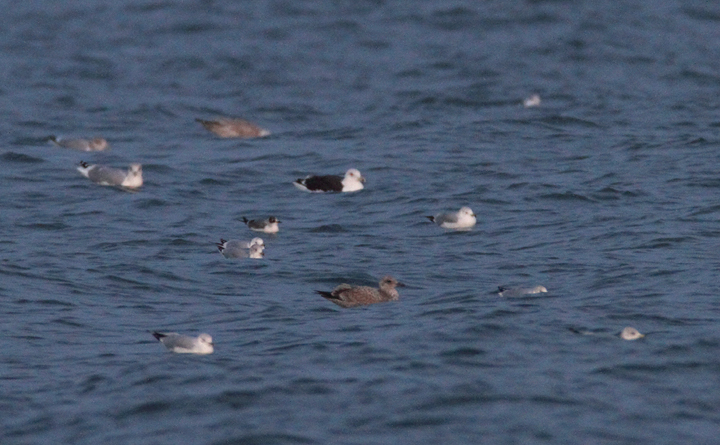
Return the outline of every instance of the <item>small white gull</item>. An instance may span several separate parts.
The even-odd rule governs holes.
[[[298,188],[305,191],[314,192],[353,192],[363,190],[365,179],[357,169],[351,168],[345,173],[344,177],[335,175],[313,176],[308,176],[303,179],[297,179],[293,184]]]
[[[547,289],[543,286],[540,285],[532,287],[515,287],[509,288],[501,286],[498,287],[498,295],[502,297],[516,297],[524,295],[531,295],[541,293],[546,293]]]
[[[379,289],[366,286],[362,286],[354,287],[347,284],[342,284],[338,286],[331,292],[321,291],[315,291],[319,294],[330,301],[342,307],[347,308],[366,305],[383,302],[399,300],[399,292],[394,288],[405,286],[389,275],[383,278],[379,284]]]
[[[638,330],[632,327],[625,327],[620,334],[620,337],[625,340],[636,340],[644,337],[645,335],[640,333]]]
[[[58,138],[52,135],[49,140],[58,146],[71,149],[88,152],[97,151],[102,151],[108,148],[109,145],[105,139],[97,137],[92,139],[72,139]]]
[[[179,353],[210,354],[214,352],[214,347],[212,338],[209,334],[203,333],[196,337],[185,336],[177,333],[165,333],[153,332],[152,335],[163,344],[166,348],[172,352]]]
[[[264,220],[249,220],[242,216],[242,221],[252,230],[267,233],[275,233],[279,232],[279,228],[278,224],[281,222],[275,216],[271,216]]]
[[[525,108],[536,107],[540,105],[541,103],[541,99],[539,95],[538,94],[534,94],[529,97],[523,100],[523,105]]]
[[[92,165],[85,162],[81,161],[77,168],[80,173],[94,182],[100,185],[120,186],[130,188],[136,188],[143,185],[142,168],[141,164],[131,164],[128,171],[97,164]]]
[[[457,213],[446,213],[433,216],[425,216],[431,221],[439,225],[440,227],[450,229],[465,229],[473,227],[477,223],[476,216],[469,207],[462,207]]]

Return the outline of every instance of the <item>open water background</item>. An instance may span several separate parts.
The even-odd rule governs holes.
[[[36,1],[8,3],[0,16],[0,159],[0,440],[3,444],[318,443],[715,443],[720,432],[720,310],[719,293],[720,207],[720,5],[697,1],[230,1]],[[373,285],[387,273],[408,284],[397,302],[344,311],[313,293],[344,282]],[[238,219],[269,216],[283,220],[278,236],[266,236],[265,260],[224,260],[212,245],[220,239],[249,239],[254,236]],[[80,160],[122,167],[141,161],[146,183],[137,194],[95,185],[74,170]],[[369,180],[362,192],[336,195],[305,194],[290,184],[306,174],[338,174],[356,166]],[[273,131],[269,138],[242,141],[217,139],[192,120],[222,115],[241,116]],[[150,330],[213,334],[217,351],[211,356],[171,355],[148,334]],[[480,220],[469,232],[444,232],[423,216],[471,205]],[[46,144],[51,135],[107,137],[112,149],[103,153],[79,153]],[[550,293],[519,299],[501,299],[493,290],[507,284],[544,284]],[[632,343],[614,336],[628,324],[649,335]],[[520,101],[534,92],[542,96],[541,107],[524,109]]]

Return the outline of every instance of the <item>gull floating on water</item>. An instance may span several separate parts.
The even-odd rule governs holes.
[[[498,295],[502,297],[516,297],[524,295],[528,295],[542,293],[546,293],[547,289],[543,286],[539,285],[538,286],[523,288],[525,287],[518,287],[508,288],[501,286],[498,287]]]
[[[264,257],[264,241],[260,238],[253,238],[250,242],[246,242],[234,240],[228,241],[222,239],[216,245],[220,253],[226,258],[246,258],[259,259]]]
[[[165,345],[166,348],[172,352],[179,353],[210,354],[214,352],[214,347],[211,335],[205,333],[201,334],[197,337],[184,336],[177,333],[165,333],[153,332],[152,335],[158,340]]]
[[[434,216],[426,216],[430,221],[434,222],[443,228],[452,229],[464,229],[473,227],[476,223],[476,216],[469,207],[462,207],[458,212],[454,213],[439,214]]]
[[[391,276],[386,276],[379,282],[379,289],[366,286],[353,287],[347,284],[338,285],[332,292],[320,291],[315,292],[334,303],[345,308],[368,305],[376,303],[398,300],[399,296],[396,286],[402,287],[405,285],[400,283]]]
[[[130,168],[127,172],[123,170],[96,164],[91,165],[85,162],[81,161],[77,168],[80,173],[94,182],[100,185],[120,186],[130,188],[136,188],[143,185],[142,170],[141,164],[131,164]]]
[[[625,340],[636,340],[645,336],[646,335],[642,334],[636,329],[632,327],[625,327],[620,334],[620,337]]]
[[[523,100],[523,106],[526,108],[535,107],[540,105],[541,103],[541,99],[539,95],[538,94],[534,94],[529,97]]]
[[[66,148],[89,152],[94,151],[102,151],[108,148],[108,142],[103,138],[94,138],[89,140],[85,139],[70,139],[58,138],[52,135],[49,140],[58,146]]]
[[[264,137],[270,135],[269,131],[258,126],[250,122],[240,119],[221,118],[214,120],[209,120],[195,119],[200,123],[209,131],[222,138],[249,138]]]
[[[315,176],[308,176],[303,179],[297,179],[293,184],[298,188],[305,191],[316,192],[352,192],[362,190],[364,186],[365,179],[357,169],[351,168],[345,173],[344,177],[335,175]]]
[[[278,225],[281,221],[277,220],[274,216],[270,216],[268,219],[262,220],[249,220],[242,216],[242,221],[252,230],[267,233],[276,233],[280,230]]]

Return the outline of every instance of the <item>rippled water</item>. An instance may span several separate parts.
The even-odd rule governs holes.
[[[616,443],[713,443],[719,431],[718,251],[720,8],[701,2],[484,2],[318,1],[58,2],[38,1],[8,5],[0,19],[0,95],[4,119],[0,122],[0,256],[2,443]],[[343,282],[373,285],[387,273],[407,283],[398,302],[345,311],[314,294]],[[266,259],[227,261],[218,254],[214,242],[254,237],[239,219],[270,216],[281,219],[281,233],[265,236]],[[136,193],[95,185],[74,171],[79,160],[121,167],[141,161],[146,184]],[[365,191],[321,196],[299,192],[290,182],[307,174],[340,174],[354,166],[368,179]],[[193,120],[221,115],[241,116],[273,131],[270,137],[245,141],[218,139]],[[172,355],[150,336],[150,330],[213,334],[217,352],[208,356]],[[478,215],[478,225],[469,232],[444,231],[423,217],[469,204]],[[48,145],[49,135],[107,138],[112,148],[104,153],[81,153]],[[497,285],[544,284],[549,293],[513,299],[498,297]],[[648,335],[630,343],[615,336],[627,325]],[[522,108],[522,100],[536,92],[543,98],[540,107]]]

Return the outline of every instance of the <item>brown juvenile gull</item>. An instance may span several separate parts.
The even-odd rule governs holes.
[[[279,232],[279,228],[278,224],[281,222],[277,218],[273,216],[269,216],[269,218],[264,220],[249,220],[242,216],[242,221],[252,230],[267,233],[275,233]]]
[[[297,179],[293,184],[300,190],[311,192],[353,192],[361,190],[364,188],[365,179],[357,169],[351,168],[345,173],[344,177],[335,175],[311,176],[304,178]]]
[[[210,120],[194,119],[200,123],[209,131],[222,138],[249,138],[264,137],[270,135],[269,131],[258,126],[250,122],[241,119],[219,118],[216,120]]]
[[[366,286],[353,287],[347,284],[342,284],[336,287],[332,292],[320,291],[315,292],[319,294],[330,301],[342,307],[348,308],[352,307],[368,305],[376,303],[398,300],[399,294],[395,287],[404,287],[404,285],[388,275],[383,278],[379,284],[379,289]]]
[[[212,338],[210,335],[205,333],[201,334],[197,337],[191,337],[182,335],[175,333],[165,333],[153,332],[152,335],[172,352],[179,353],[210,354],[214,352],[214,348]]]
[[[103,138],[97,137],[89,140],[85,139],[69,139],[59,138],[52,136],[48,139],[56,145],[61,147],[66,148],[89,152],[94,151],[102,151],[108,148],[108,142]]]
[[[141,164],[131,164],[130,169],[126,171],[102,165],[92,164],[81,161],[77,168],[80,173],[94,182],[100,185],[105,185],[120,186],[130,188],[136,188],[143,185],[142,168]]]

